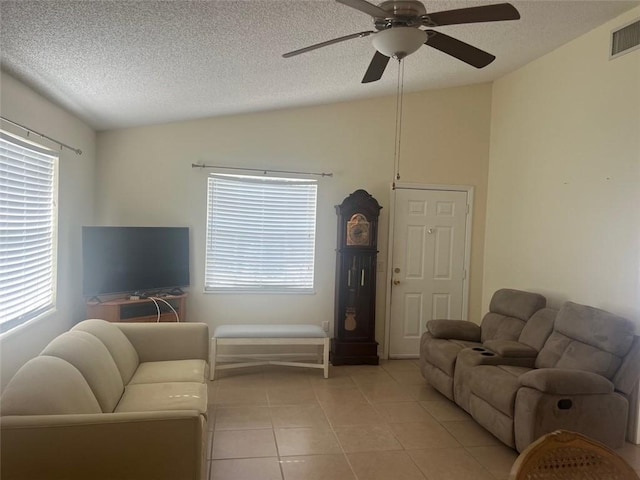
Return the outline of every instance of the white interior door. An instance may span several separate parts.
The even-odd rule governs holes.
[[[458,191],[396,188],[395,201],[391,283],[390,330],[389,356],[393,358],[410,358],[419,356],[419,342],[427,321],[431,319],[463,319],[463,311],[466,273],[465,268],[467,215],[469,210],[467,191]]]

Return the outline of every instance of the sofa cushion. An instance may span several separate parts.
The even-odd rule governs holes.
[[[131,343],[121,330],[113,324],[104,320],[94,319],[90,319],[78,323],[71,331],[79,330],[87,332],[97,337],[104,344],[111,354],[120,372],[123,384],[128,384],[139,364],[139,358],[137,352]]]
[[[473,367],[472,373],[469,377],[469,384],[472,394],[480,398],[501,412],[509,417],[513,417],[515,399],[517,391],[520,387],[519,376],[531,370],[525,367],[480,365]]]
[[[53,339],[43,351],[42,355],[54,356],[65,360],[77,368],[88,383],[100,405],[103,412],[113,412],[123,392],[124,388],[120,374],[114,360],[108,350],[100,340],[89,333],[81,331],[69,331]]]
[[[431,338],[427,344],[423,345],[422,352],[424,359],[451,377],[453,377],[455,364],[458,353],[464,348],[468,347],[470,342],[454,341],[443,339],[437,339]],[[473,345],[480,345],[479,342]]]
[[[25,363],[17,372],[4,389],[0,403],[0,412],[1,416],[20,415],[37,415],[82,414],[101,413],[101,408],[94,394],[80,371],[65,360],[56,357],[46,356],[38,356]]]
[[[144,412],[174,410],[194,410],[206,416],[207,411],[207,385],[203,383],[191,382],[170,382],[166,383],[135,384],[127,386],[115,412]]]
[[[173,361],[142,362],[139,366],[128,385],[150,383],[183,382],[194,382],[205,383],[207,378],[207,363],[202,360],[177,360]]]

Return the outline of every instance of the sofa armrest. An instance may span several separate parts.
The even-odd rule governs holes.
[[[2,478],[21,479],[52,478],[83,478],[99,480],[133,478],[137,480],[173,480],[178,479],[199,480],[204,466],[204,450],[206,439],[206,420],[196,411],[166,411],[162,412],[80,414],[74,415],[10,416],[0,418]]]
[[[430,320],[427,324],[427,328],[429,332],[434,338],[462,340],[480,342],[481,334],[480,326],[470,321],[456,320]]]
[[[489,350],[498,354],[503,357],[531,358],[535,358],[538,353],[535,349],[525,344],[512,340],[507,340],[496,339],[492,340],[489,340],[483,343],[483,346]]]
[[[208,361],[209,343],[210,342],[208,325],[204,323],[193,323],[189,322],[179,323],[113,323],[120,328],[135,348],[139,356],[140,362],[197,359]]]
[[[529,387],[545,393],[564,395],[609,394],[614,392],[614,387],[613,383],[604,377],[595,373],[577,370],[556,368],[543,368],[533,370],[520,376],[519,379],[521,386]]]

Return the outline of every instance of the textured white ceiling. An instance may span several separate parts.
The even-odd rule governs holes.
[[[280,54],[339,36],[372,29],[371,17],[331,0],[131,1],[0,1],[0,49],[2,68],[87,121],[99,130],[323,103],[395,94],[398,65],[391,61],[381,81],[364,85],[360,82],[374,52],[370,38],[358,38],[284,60]],[[639,1],[536,1],[512,1],[522,16],[520,21],[438,27],[443,32],[497,55],[496,61],[480,71],[427,46],[405,59],[405,92],[490,81],[523,65],[637,5]],[[466,1],[425,1],[427,12],[498,2]]]

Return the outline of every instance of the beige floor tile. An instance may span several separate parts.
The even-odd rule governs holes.
[[[217,408],[215,424],[215,430],[229,430],[252,429],[258,429],[271,428],[272,426],[269,408],[260,406],[240,406],[236,407],[221,407]]]
[[[383,425],[366,425],[335,427],[334,429],[341,445],[345,452],[349,453],[354,452],[401,450],[402,446],[395,438],[388,426]]]
[[[418,365],[412,360],[382,360],[380,363],[380,367],[386,371],[390,373],[399,372],[407,372],[412,371],[419,370]]]
[[[212,459],[219,459],[244,458],[263,457],[273,457],[277,456],[277,452],[273,429],[262,429],[260,430],[219,430],[214,432]]]
[[[211,461],[211,469],[210,480],[248,480],[252,479],[269,480],[282,480],[279,462],[277,457],[271,458],[257,458],[237,459],[217,460]]]
[[[412,423],[401,423],[389,425],[395,436],[405,449],[441,448],[456,447],[461,446],[453,436],[441,425],[434,421],[432,422]]]
[[[340,388],[356,388],[356,384],[351,377],[347,375],[339,376],[335,376],[331,376],[327,379],[321,378],[315,379],[311,379],[311,384],[314,390],[320,390]]]
[[[333,454],[331,455],[324,455],[302,456],[286,457],[281,460],[281,464],[285,480],[357,480],[343,454]]]
[[[446,421],[467,420],[472,419],[465,411],[452,402],[447,399],[441,399],[443,400],[427,401],[421,401],[420,404],[435,418],[439,421]]]
[[[305,384],[300,386],[268,387],[267,390],[267,395],[270,406],[283,405],[312,404],[318,404],[314,389],[309,385]]]
[[[411,401],[409,402],[391,402],[375,403],[373,406],[383,418],[384,422],[391,423],[418,422],[432,422],[435,420],[417,401]]]
[[[351,377],[357,385],[376,384],[391,384],[395,383],[395,381],[388,372],[387,372],[379,368],[376,370],[364,371],[351,374]]]
[[[466,447],[467,451],[486,469],[496,477],[503,477],[509,473],[512,465],[518,456],[516,451],[503,445],[495,446]]]
[[[249,385],[256,387],[265,387],[267,382],[262,367],[249,367],[243,368],[218,371],[217,370],[213,384],[217,386],[230,386],[245,387]]]
[[[422,385],[425,381],[425,380],[417,369],[416,371],[411,371],[403,372],[405,371],[397,372],[391,372],[392,378],[397,382],[402,385]]]
[[[248,405],[268,406],[267,399],[266,388],[256,387],[221,386],[216,389],[216,390],[213,396],[213,401],[209,402],[218,405],[227,405],[231,406]]]
[[[358,388],[341,388],[337,389],[315,390],[316,396],[321,403],[336,403],[341,405],[343,404],[350,403],[367,404],[368,402],[362,393]]]
[[[290,456],[342,453],[334,432],[328,428],[308,428],[279,428],[275,429],[275,434],[277,442],[280,457]]]
[[[428,479],[439,480],[492,480],[495,478],[486,470],[463,448],[431,448],[433,449],[411,450],[408,453]]]
[[[210,404],[208,405],[207,414],[207,429],[209,430],[213,430],[215,425],[215,419],[217,406]]]
[[[383,418],[371,405],[367,404],[348,403],[342,404],[330,403],[323,406],[324,413],[333,427],[351,425],[373,425],[383,423]]]
[[[412,399],[402,386],[398,385],[395,381],[391,383],[377,383],[363,384],[359,386],[360,389],[366,398],[371,402],[389,402],[410,401]]]
[[[272,387],[293,387],[310,386],[312,375],[310,374],[311,370],[309,369],[295,368],[294,367],[288,368],[273,366],[271,365],[272,371],[267,370],[265,375],[267,386]],[[317,369],[312,371],[314,379],[318,377],[322,378],[321,370]]]
[[[476,422],[472,420],[464,420],[462,421],[444,421],[440,423],[464,446],[478,446],[503,445],[500,441]]]
[[[359,479],[374,480],[424,480],[425,478],[406,452],[402,451],[386,451],[384,452],[378,452],[352,453],[347,455],[352,467]]]
[[[420,401],[431,401],[442,400],[446,398],[439,392],[434,388],[424,381],[423,383],[417,384],[402,384],[403,388],[406,393],[411,396],[412,399]]]
[[[328,421],[322,409],[319,405],[288,405],[286,406],[278,406],[270,407],[272,421],[274,428],[285,427],[320,427],[329,428]]]

